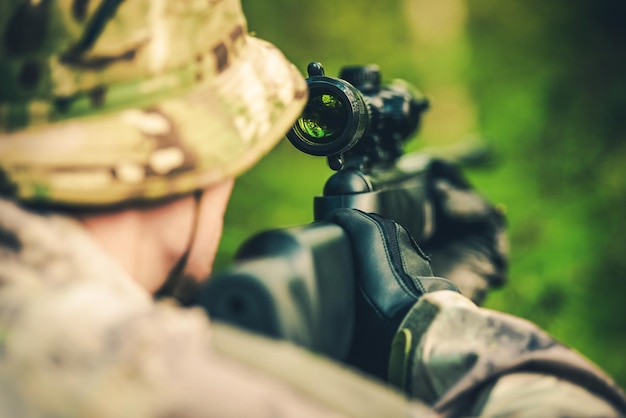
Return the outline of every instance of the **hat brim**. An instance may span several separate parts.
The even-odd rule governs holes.
[[[138,200],[151,200],[183,194],[207,187],[224,179],[236,176],[247,170],[280,141],[302,111],[307,99],[307,84],[293,65],[271,44],[247,35],[237,57],[210,80],[200,82],[191,90],[181,95],[165,99],[146,107],[129,109],[35,127],[11,134],[0,143],[4,171],[17,185],[18,200],[101,206]]]

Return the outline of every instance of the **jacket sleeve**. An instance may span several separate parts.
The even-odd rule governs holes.
[[[530,322],[505,314],[478,307],[459,293],[442,291],[424,295],[407,314],[394,339],[390,364],[390,379],[393,384],[431,405],[444,416],[538,416],[614,416],[626,415],[626,399],[623,392],[611,379],[584,357],[560,343]]]

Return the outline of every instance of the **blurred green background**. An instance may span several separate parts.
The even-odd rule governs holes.
[[[475,186],[492,201],[506,207],[510,228],[511,251],[509,284],[489,295],[485,306],[527,318],[596,362],[626,388],[626,253],[626,222],[624,209],[626,201],[626,2],[615,0],[542,1],[538,0],[436,0],[318,0],[310,3],[291,0],[242,1],[252,33],[275,44],[304,72],[309,61],[322,61],[328,75],[336,76],[341,65],[379,63],[384,79],[403,78],[420,87],[430,98],[432,107],[424,117],[421,133],[407,147],[408,151],[459,144],[476,135],[493,145],[496,155],[495,165],[465,171]],[[216,263],[218,270],[228,263],[237,247],[249,236],[260,230],[310,222],[312,218],[312,197],[319,194],[330,172],[324,159],[303,155],[284,141],[260,164],[239,179],[226,217],[225,232]]]

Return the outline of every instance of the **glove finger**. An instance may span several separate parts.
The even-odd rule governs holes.
[[[498,266],[505,266],[508,255],[508,241],[506,231],[506,219],[503,213],[478,194],[468,189],[459,189],[445,179],[437,179],[433,185],[433,193],[436,210],[437,228],[435,235],[426,246],[429,251],[464,238],[469,237],[484,241],[484,245]]]
[[[434,197],[436,204],[440,210],[440,213],[450,220],[461,222],[477,222],[500,218],[501,214],[484,198],[470,189],[462,189],[457,187],[448,180],[443,178],[434,180],[432,187]]]
[[[476,303],[480,305],[490,287],[499,287],[505,283],[507,272],[505,258],[495,254],[483,238],[473,236],[469,236],[454,242],[450,243],[439,248],[431,255],[431,264],[435,274],[452,280],[463,294]]]
[[[359,286],[374,310],[384,317],[390,318],[394,316],[400,306],[414,302],[425,291],[418,280],[413,279],[422,276],[433,276],[427,257],[412,240],[406,231],[400,228],[396,223],[381,217],[353,209],[337,209],[325,220],[337,224],[342,227],[349,237],[353,252],[355,272]]]
[[[423,247],[431,257],[431,265],[436,275],[445,277],[455,283],[466,296],[479,303],[489,287],[501,286],[506,280],[508,249],[508,242],[506,232],[506,220],[503,213],[482,196],[474,191],[457,167],[445,162],[437,161],[431,166],[429,186],[435,209],[436,228],[433,236]]]
[[[382,378],[386,376],[387,360],[393,335],[405,314],[421,295],[429,291],[448,289],[458,291],[455,285],[447,280],[433,276],[428,259],[406,230],[397,223],[374,214],[369,214],[353,209],[338,209],[330,214],[325,220],[341,226],[349,237],[354,258],[354,270],[357,286],[355,290],[356,318],[352,347],[346,361],[355,367]]]

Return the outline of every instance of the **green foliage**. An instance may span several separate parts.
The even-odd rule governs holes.
[[[626,260],[625,253],[626,221],[622,213],[626,202],[626,138],[626,80],[625,27],[621,22],[626,6],[616,0],[551,1],[530,0],[466,2],[469,11],[466,35],[429,44],[416,33],[409,10],[417,4],[438,4],[421,1],[323,0],[312,2],[243,0],[251,32],[278,45],[303,73],[309,61],[322,61],[329,75],[336,75],[341,65],[379,63],[384,77],[405,78],[431,95],[434,113],[426,118],[424,132],[408,149],[460,141],[459,131],[472,128],[472,108],[448,107],[447,86],[469,88],[477,117],[474,124],[497,152],[497,166],[466,172],[478,190],[506,208],[510,227],[511,251],[509,284],[491,294],[485,305],[531,320],[593,360],[626,387],[626,333],[624,299],[626,292]],[[330,172],[323,158],[307,157],[284,142],[260,164],[239,179],[226,218],[224,238],[218,256],[218,269],[229,261],[239,243],[258,230],[310,222],[312,218],[312,197],[320,192]]]
[[[622,50],[626,32],[618,19],[626,10],[622,3],[610,0],[569,2],[563,1],[543,2],[535,0],[504,2],[492,1],[470,2],[470,34],[475,69],[467,79],[479,108],[483,132],[495,140],[507,167],[488,179],[476,178],[476,182],[496,199],[505,201],[510,210],[512,252],[510,284],[489,299],[488,306],[531,319],[560,339],[582,352],[604,368],[622,384],[626,384],[626,362],[623,355],[626,344],[626,326],[623,321],[626,261],[623,256],[625,222],[621,214],[626,198],[625,175],[624,116],[626,59]]]

